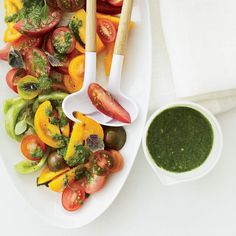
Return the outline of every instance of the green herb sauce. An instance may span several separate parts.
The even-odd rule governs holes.
[[[214,136],[212,127],[208,120],[199,112],[191,108],[185,107],[174,107],[164,111],[155,118],[149,128],[146,142],[150,153],[153,159],[158,166],[172,172],[184,172],[189,171],[198,167],[206,160],[212,148]]]

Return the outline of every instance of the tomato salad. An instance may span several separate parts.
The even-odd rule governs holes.
[[[20,143],[20,149],[25,159],[15,165],[16,172],[23,174],[30,174],[42,169],[37,179],[37,186],[47,186],[51,191],[62,192],[62,206],[68,211],[74,211],[79,209],[90,195],[102,189],[106,183],[110,175],[123,170],[124,160],[120,152],[126,142],[126,133],[123,127],[113,128],[102,126],[95,121],[77,112],[75,115],[82,123],[74,123],[67,118],[62,110],[62,101],[69,94],[80,90],[83,84],[85,57],[85,41],[86,21],[85,0],[3,0],[6,14],[5,20],[7,27],[4,33],[4,39],[6,46],[0,50],[0,59],[7,61],[12,68],[6,75],[6,82],[8,86],[17,96],[4,102],[5,124],[6,130],[10,137]],[[119,23],[119,17],[115,16],[121,12],[123,0],[97,0],[97,55],[104,54],[104,64],[106,75],[109,76],[115,40]],[[117,105],[109,108],[102,98],[105,107],[98,107],[108,113],[109,109],[116,111],[121,108]],[[101,88],[91,85],[90,90],[91,99],[94,90],[98,95],[104,92]],[[72,12],[71,17],[67,22],[62,21],[63,17],[67,12]],[[124,112],[120,118],[126,121],[130,118]],[[130,28],[134,27],[132,22]]]

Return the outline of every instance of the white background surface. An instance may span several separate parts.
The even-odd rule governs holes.
[[[236,234],[236,154],[235,150],[236,130],[236,110],[234,110],[218,117],[223,130],[225,143],[222,158],[216,167],[209,175],[198,181],[169,187],[162,186],[148,165],[141,148],[132,171],[123,189],[113,204],[102,216],[92,223],[80,229],[74,230],[65,230],[51,226],[46,223],[34,213],[18,195],[3,168],[0,168],[0,184],[1,188],[0,199],[0,236],[22,235],[26,236],[31,235],[60,236],[64,235],[99,236],[114,236],[118,235],[141,236],[145,235],[150,236],[154,235],[163,236],[199,236],[223,235],[230,236]],[[155,0],[150,0],[153,28],[153,36],[154,64],[152,93],[161,93],[163,86],[170,86],[170,95],[173,89],[170,82],[171,76],[168,57],[163,39],[159,15],[159,1]],[[150,103],[150,110],[154,109],[153,103]],[[165,101],[159,100],[160,105]],[[164,79],[167,83],[161,83]],[[172,99],[169,96],[167,100]]]

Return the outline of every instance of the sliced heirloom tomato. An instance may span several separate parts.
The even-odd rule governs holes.
[[[91,172],[96,175],[101,176],[105,176],[109,174],[113,167],[113,157],[112,157],[110,152],[104,150],[100,150],[92,154],[91,159],[91,165],[92,167]]]
[[[15,25],[14,28],[19,32],[25,35],[36,37],[41,36],[49,32],[54,28],[55,28],[58,23],[60,22],[62,15],[61,10],[52,8],[50,8],[49,11],[49,13],[47,21],[46,21],[42,19],[38,26],[36,26],[32,23],[31,19],[23,20],[18,21]]]
[[[104,43],[111,43],[115,41],[117,32],[116,33],[116,29],[113,23],[110,21],[106,19],[99,19],[97,25],[97,32],[99,36],[103,42]]]
[[[124,163],[124,159],[120,152],[115,150],[109,150],[111,157],[112,155],[113,161],[113,166],[111,170],[110,171],[111,173],[115,173],[121,171],[123,169]]]
[[[22,55],[26,54],[25,53],[29,48],[40,47],[40,46],[42,42],[42,38],[40,37],[30,37],[22,35],[21,37],[14,42],[12,44],[13,48],[21,52]]]
[[[78,181],[71,184],[65,188],[62,194],[62,205],[65,210],[70,211],[75,211],[79,209],[83,204],[85,199],[85,191],[83,187],[81,185],[80,181]]]
[[[101,190],[104,186],[106,182],[107,178],[107,176],[100,176],[93,174],[89,174],[87,177],[87,179],[85,185],[85,192],[89,194],[92,194]]]
[[[107,0],[107,2],[114,6],[121,7],[122,7],[123,4],[123,0]]]
[[[83,8],[85,5],[85,0],[57,0],[57,3],[58,7],[64,11],[66,11],[73,12]]]
[[[17,84],[17,90],[19,95],[24,99],[29,100],[34,98],[38,96],[39,92],[39,83],[38,79],[32,76],[28,75],[19,80]]]
[[[40,161],[44,155],[44,154],[46,150],[46,145],[41,141],[37,135],[28,135],[23,138],[21,142],[21,150],[23,154],[28,160],[33,161]]]
[[[7,73],[6,78],[7,85],[15,92],[18,93],[17,88],[17,82],[26,75],[26,71],[22,68],[14,68],[12,69]]]
[[[76,41],[73,34],[71,32],[67,27],[60,27],[55,30],[54,31],[52,35],[52,44],[55,51],[60,54],[70,54],[75,48]]]
[[[113,15],[120,14],[122,9],[122,7],[120,6],[116,6],[111,4],[106,0],[97,0],[97,12],[107,14]]]
[[[7,61],[8,59],[9,54],[12,46],[11,43],[7,43],[1,50],[0,48],[0,59],[3,60]]]
[[[45,53],[41,50],[37,48],[31,48],[25,52],[24,59],[25,64],[27,72],[31,75],[37,77],[37,78],[41,76],[47,76],[50,72],[50,65],[48,61],[48,59]]]
[[[129,113],[113,98],[111,94],[98,84],[96,83],[91,83],[88,89],[88,97],[89,95],[91,101],[96,108],[101,112],[110,117],[121,122],[127,123],[131,123],[131,118]]]

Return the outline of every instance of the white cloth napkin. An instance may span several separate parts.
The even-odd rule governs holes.
[[[236,106],[236,0],[160,0],[160,5],[161,19],[165,42],[171,66],[173,89],[172,94],[169,86],[162,86],[166,91],[161,91],[162,97],[158,96],[158,101],[163,100],[169,100],[162,95],[174,98],[187,98],[191,100],[197,101],[208,108],[215,114],[224,112]]]

